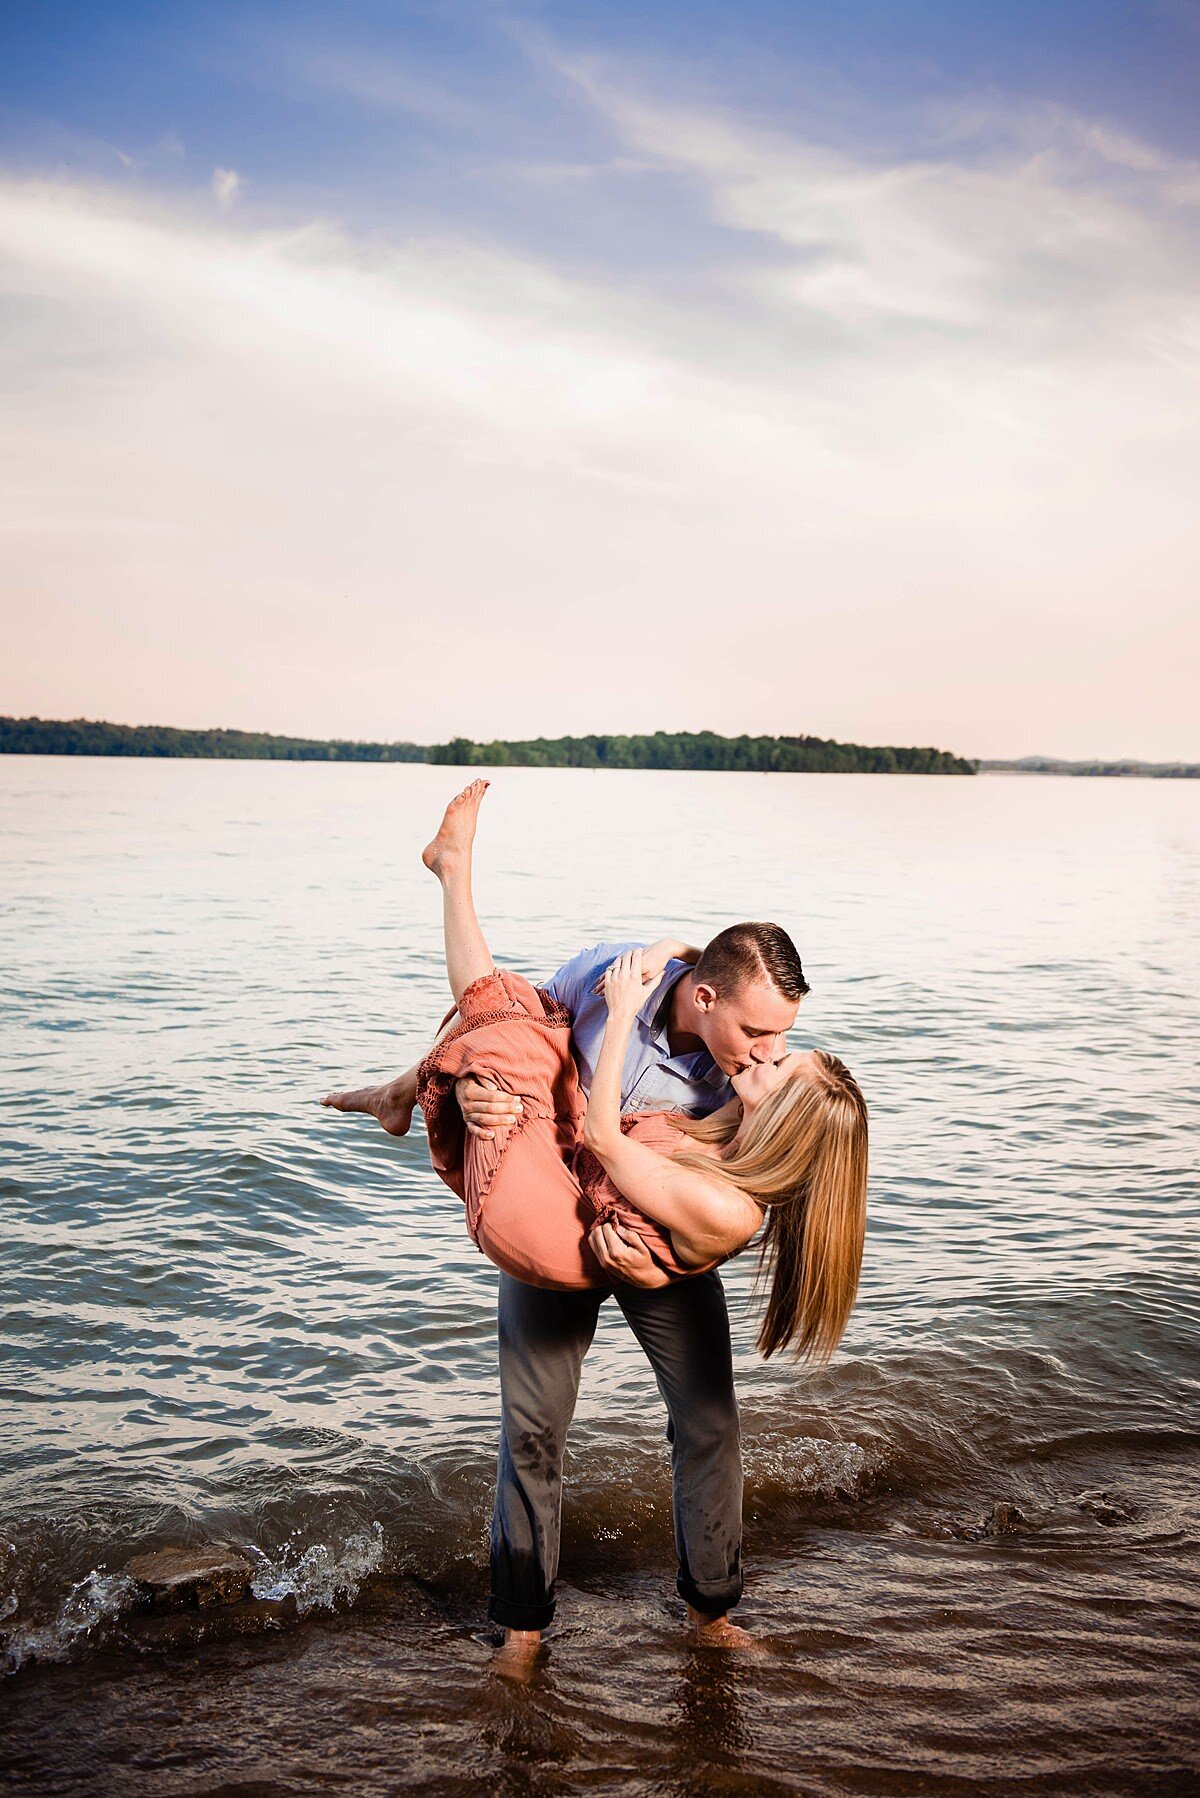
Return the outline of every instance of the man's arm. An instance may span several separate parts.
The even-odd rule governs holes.
[[[701,948],[687,943],[680,939],[663,938],[643,948],[643,970],[642,977],[644,986],[657,985],[671,960],[678,960],[695,967],[703,952]],[[604,983],[603,970],[591,989],[594,994],[602,994]]]
[[[455,1095],[469,1133],[489,1140],[513,1125],[521,1109],[520,1098],[486,1084],[470,1075],[456,1082]],[[543,989],[573,1017],[597,978],[615,957],[630,945],[621,943],[598,943],[582,951],[558,969]]]
[[[609,1016],[590,1094],[583,1134],[584,1142],[595,1153],[619,1191],[639,1209],[670,1232],[679,1257],[700,1268],[744,1246],[757,1231],[762,1215],[749,1197],[691,1170],[677,1167],[670,1158],[623,1134],[620,1127],[620,1082],[626,1042],[641,999],[641,952],[634,950],[618,958],[607,973],[605,991]]]
[[[584,998],[595,989],[597,981],[615,958],[635,946],[632,942],[611,941],[597,943],[582,951],[558,969],[545,984],[544,989],[552,998],[574,1016]]]
[[[560,967],[544,985],[544,990],[574,1018],[584,1000],[602,991],[605,972],[617,956],[637,946],[627,942],[600,942],[584,950]],[[517,1099],[472,1077],[465,1077],[456,1084],[456,1096],[469,1133],[490,1138],[498,1131],[511,1127],[521,1107]],[[681,939],[661,938],[643,951],[643,986],[658,984],[670,960],[680,960],[694,966],[703,951]]]

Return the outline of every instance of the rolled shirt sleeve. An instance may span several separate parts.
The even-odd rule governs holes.
[[[575,1018],[602,973],[617,956],[629,949],[642,946],[635,942],[609,942],[596,944],[584,950],[558,969],[544,987],[545,991]]]

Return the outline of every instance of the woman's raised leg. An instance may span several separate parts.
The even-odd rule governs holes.
[[[423,852],[422,860],[442,884],[446,964],[448,978],[456,1004],[469,984],[493,971],[493,962],[474,909],[472,889],[472,850],[479,806],[490,783],[479,778],[449,803],[437,834]],[[350,1091],[331,1093],[320,1102],[331,1109],[373,1114],[388,1133],[401,1136],[408,1132],[416,1103],[418,1063],[391,1081]]]
[[[494,964],[475,911],[472,890],[472,853],[479,807],[490,782],[480,779],[471,782],[447,807],[439,831],[422,853],[423,863],[436,875],[443,889],[443,917],[447,975],[455,1002],[460,1003],[467,986],[493,972]]]

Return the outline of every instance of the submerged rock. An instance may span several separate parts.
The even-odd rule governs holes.
[[[221,1548],[195,1549],[170,1548],[132,1558],[125,1571],[137,1586],[140,1595],[156,1610],[176,1610],[234,1603],[247,1599],[254,1570],[251,1563],[233,1550]]]
[[[298,1609],[293,1597],[277,1600],[249,1600],[212,1605],[201,1611],[189,1608],[143,1614],[127,1621],[126,1636],[149,1648],[179,1648],[196,1646],[203,1642],[219,1642],[285,1628],[298,1620]]]
[[[1074,1502],[1079,1509],[1090,1515],[1102,1525],[1111,1526],[1130,1519],[1131,1512],[1106,1490],[1096,1489],[1081,1492],[1075,1495]]]
[[[1012,1501],[997,1501],[990,1512],[981,1520],[961,1518],[947,1525],[948,1533],[957,1540],[978,1542],[1011,1534],[1021,1529],[1034,1527],[1031,1518]]]
[[[1080,1512],[1107,1527],[1130,1521],[1134,1512],[1106,1489],[1089,1489],[1024,1510],[1013,1501],[997,1501],[982,1519],[959,1518],[944,1526],[944,1533],[960,1541],[980,1541],[999,1538],[1024,1531],[1040,1530],[1055,1526],[1070,1528]]]

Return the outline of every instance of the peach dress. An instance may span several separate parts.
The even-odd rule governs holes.
[[[468,986],[458,1007],[459,1021],[420,1064],[417,1098],[424,1114],[433,1169],[464,1202],[468,1232],[481,1251],[500,1268],[527,1284],[561,1291],[611,1286],[612,1282],[587,1247],[587,1235],[598,1222],[617,1221],[642,1238],[657,1264],[674,1277],[705,1271],[681,1262],[668,1233],[617,1192],[596,1158],[579,1141],[585,1105],[571,1051],[569,1013],[519,975],[497,969]],[[503,1091],[521,1096],[523,1110],[515,1127],[491,1140],[468,1134],[454,1095],[454,1082],[468,1074],[493,1081]],[[638,1112],[622,1119],[621,1130],[668,1156],[689,1139],[671,1122],[677,1112]]]

